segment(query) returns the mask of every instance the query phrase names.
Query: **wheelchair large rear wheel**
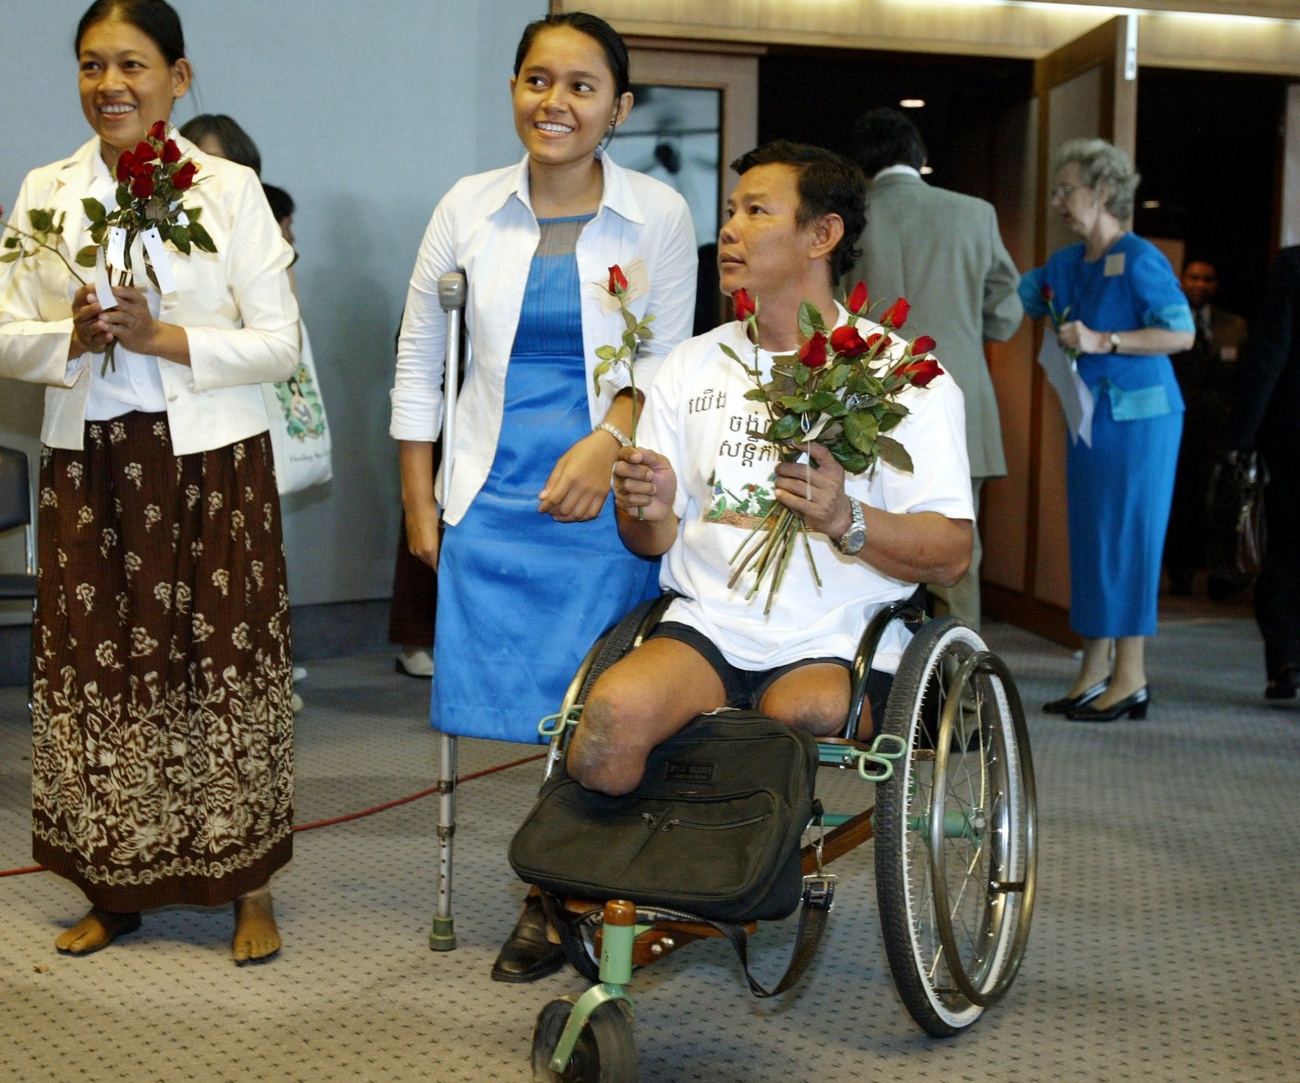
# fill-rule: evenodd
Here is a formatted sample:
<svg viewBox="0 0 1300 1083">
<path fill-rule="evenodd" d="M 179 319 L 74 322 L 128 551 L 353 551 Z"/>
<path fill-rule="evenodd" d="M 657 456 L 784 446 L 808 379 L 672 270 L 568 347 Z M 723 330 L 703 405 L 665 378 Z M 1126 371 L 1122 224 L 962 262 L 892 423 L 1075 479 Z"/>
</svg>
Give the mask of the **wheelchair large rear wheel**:
<svg viewBox="0 0 1300 1083">
<path fill-rule="evenodd" d="M 900 997 L 917 1023 L 933 1037 L 950 1037 L 976 1022 L 985 1008 L 1006 994 L 1023 957 L 1033 905 L 1035 876 L 1034 779 L 1023 713 L 1015 685 L 1001 660 L 989 653 L 977 633 L 952 617 L 929 621 L 905 651 L 888 700 L 884 730 L 903 739 L 908 751 L 889 782 L 877 785 L 875 845 L 878 902 L 887 955 Z"/>
</svg>

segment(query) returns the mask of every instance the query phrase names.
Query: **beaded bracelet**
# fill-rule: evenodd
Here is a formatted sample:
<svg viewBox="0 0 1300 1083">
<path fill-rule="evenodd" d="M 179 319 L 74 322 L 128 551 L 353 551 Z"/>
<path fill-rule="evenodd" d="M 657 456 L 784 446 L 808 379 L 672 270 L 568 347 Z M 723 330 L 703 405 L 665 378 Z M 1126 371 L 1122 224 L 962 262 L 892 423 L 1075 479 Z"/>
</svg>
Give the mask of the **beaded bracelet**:
<svg viewBox="0 0 1300 1083">
<path fill-rule="evenodd" d="M 616 439 L 623 448 L 627 448 L 633 446 L 631 439 L 611 423 L 605 422 L 597 426 L 595 430 L 604 431 Z"/>
</svg>

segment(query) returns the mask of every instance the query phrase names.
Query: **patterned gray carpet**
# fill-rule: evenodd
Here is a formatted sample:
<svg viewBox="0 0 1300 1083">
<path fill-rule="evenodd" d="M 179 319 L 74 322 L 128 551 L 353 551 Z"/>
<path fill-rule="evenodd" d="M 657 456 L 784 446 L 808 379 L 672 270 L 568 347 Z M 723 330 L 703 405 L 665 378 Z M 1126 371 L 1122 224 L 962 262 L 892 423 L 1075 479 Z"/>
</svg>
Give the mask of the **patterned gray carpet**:
<svg viewBox="0 0 1300 1083">
<path fill-rule="evenodd" d="M 1245 619 L 1184 619 L 1167 622 L 1149 655 L 1154 702 L 1148 721 L 1087 727 L 1042 716 L 1036 705 L 1065 689 L 1075 664 L 1067 651 L 1001 624 L 985 631 L 1015 673 L 1029 711 L 1040 804 L 1040 895 L 1026 964 L 1008 999 L 955 1040 L 933 1041 L 916 1029 L 893 992 L 877 927 L 869 846 L 836 863 L 841 882 L 829 931 L 810 979 L 776 1005 L 748 997 L 728 948 L 702 942 L 637 975 L 632 985 L 643 1080 L 654 1083 L 807 1080 L 1277 1081 L 1300 1080 L 1300 829 L 1291 788 L 1300 778 L 1300 710 L 1263 706 L 1259 639 Z M 286 948 L 267 966 L 237 969 L 228 960 L 230 913 L 183 908 L 146 915 L 144 929 L 91 958 L 57 956 L 52 939 L 81 916 L 85 903 L 67 884 L 46 873 L 0 877 L 0 1077 L 6 1080 L 527 1081 L 531 1023 L 547 999 L 583 988 L 569 971 L 523 988 L 492 983 L 487 972 L 521 895 L 505 860 L 506 845 L 540 778 L 535 763 L 466 782 L 460 790 L 455 882 L 457 951 L 436 955 L 426 947 L 433 902 L 436 800 L 425 798 L 369 817 L 298 834 L 295 861 L 274 887 Z M 312 664 L 297 725 L 298 819 L 303 825 L 364 809 L 426 789 L 436 776 L 437 739 L 426 725 L 427 685 L 393 675 L 389 656 L 365 656 Z M 28 830 L 29 732 L 22 689 L 0 689 L 0 871 L 31 865 Z M 462 740 L 461 775 L 530 754 L 528 747 Z M 757 936 L 757 971 L 775 977 L 787 951 L 789 928 L 768 926 Z M 831 803 L 870 802 L 866 785 L 830 774 Z"/>
</svg>

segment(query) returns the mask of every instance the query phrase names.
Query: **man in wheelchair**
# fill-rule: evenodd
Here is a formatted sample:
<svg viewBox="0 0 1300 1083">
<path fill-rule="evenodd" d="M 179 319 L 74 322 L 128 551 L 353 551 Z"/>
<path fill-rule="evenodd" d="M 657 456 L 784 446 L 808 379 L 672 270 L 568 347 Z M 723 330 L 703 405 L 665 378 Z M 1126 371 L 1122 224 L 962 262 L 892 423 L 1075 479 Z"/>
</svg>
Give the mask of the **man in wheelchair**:
<svg viewBox="0 0 1300 1083">
<path fill-rule="evenodd" d="M 970 565 L 973 519 L 961 391 L 947 374 L 902 393 L 910 413 L 891 433 L 909 450 L 915 468 L 909 474 L 880 462 L 872 475 L 849 476 L 822 444 L 810 443 L 804 463 L 783 463 L 760 435 L 768 422 L 763 404 L 744 398 L 754 383 L 721 345 L 753 365 L 754 349 L 736 320 L 679 345 L 666 359 L 648 392 L 635 446 L 622 449 L 612 477 L 620 534 L 630 551 L 662 558 L 660 585 L 679 594 L 647 640 L 603 673 L 592 688 L 568 750 L 567 772 L 587 788 L 618 796 L 636 788 L 651 750 L 700 714 L 728 706 L 749 708 L 822 737 L 842 730 L 850 703 L 850 665 L 865 623 L 879 607 L 911 596 L 919 583 L 954 584 Z M 758 304 L 758 365 L 766 377 L 773 356 L 799 349 L 799 305 L 808 300 L 837 325 L 849 316 L 834 298 L 840 276 L 860 255 L 854 246 L 864 225 L 865 180 L 855 165 L 828 150 L 780 141 L 759 147 L 732 164 L 739 176 L 719 236 L 718 258 L 722 291 L 730 295 L 743 288 Z M 821 585 L 801 544 L 794 553 L 768 614 L 766 585 L 749 598 L 749 581 L 730 587 L 731 560 L 762 514 L 755 506 L 766 495 L 804 519 Z M 520 981 L 543 976 L 561 965 L 559 950 L 541 942 L 538 907 L 529 906 L 493 970 L 499 980 Z M 892 674 L 908 635 L 894 623 L 877 649 L 875 669 Z M 857 325 L 862 336 L 883 329 L 865 320 Z M 868 740 L 869 711 L 857 735 Z"/>
<path fill-rule="evenodd" d="M 630 551 L 663 558 L 660 585 L 680 593 L 651 637 L 600 677 L 588 698 L 568 754 L 568 773 L 590 788 L 617 795 L 636 787 L 649 752 L 699 714 L 728 705 L 747 707 L 822 737 L 841 731 L 849 707 L 849 667 L 865 620 L 881 605 L 910 596 L 919 582 L 955 583 L 970 563 L 972 535 L 962 396 L 948 375 L 903 394 L 910 413 L 892 434 L 910 450 L 915 468 L 910 475 L 880 462 L 873 476 L 849 476 L 821 444 L 807 445 L 812 462 L 771 464 L 773 448 L 754 436 L 767 422 L 763 404 L 744 398 L 752 379 L 718 347 L 723 342 L 748 363 L 754 351 L 737 321 L 677 346 L 649 390 L 636 447 L 622 450 L 613 474 L 620 535 Z M 779 141 L 756 149 L 732 165 L 740 176 L 719 235 L 720 286 L 729 295 L 742 288 L 758 301 L 759 363 L 765 374 L 773 356 L 799 349 L 798 311 L 809 300 L 832 322 L 838 278 L 859 255 L 854 246 L 864 224 L 864 181 L 855 166 L 829 151 Z M 765 490 L 801 517 L 810 529 L 820 588 L 806 553 L 796 550 L 768 615 L 766 586 L 749 598 L 746 580 L 729 589 L 730 561 L 758 518 L 747 519 L 736 496 Z M 902 631 L 878 651 L 876 667 L 890 673 L 902 648 Z M 858 325 L 863 337 L 879 327 Z M 848 319 L 841 306 L 835 324 Z"/>
</svg>

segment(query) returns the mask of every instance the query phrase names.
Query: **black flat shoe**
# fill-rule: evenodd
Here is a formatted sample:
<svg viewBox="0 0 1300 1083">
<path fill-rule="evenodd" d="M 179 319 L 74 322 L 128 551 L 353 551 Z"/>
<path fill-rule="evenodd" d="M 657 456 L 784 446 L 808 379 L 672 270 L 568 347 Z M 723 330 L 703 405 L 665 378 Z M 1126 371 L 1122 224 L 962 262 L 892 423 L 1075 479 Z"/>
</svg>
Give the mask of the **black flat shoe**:
<svg viewBox="0 0 1300 1083">
<path fill-rule="evenodd" d="M 1126 713 L 1130 719 L 1138 720 L 1146 717 L 1150 700 L 1149 686 L 1143 686 L 1131 695 L 1105 709 L 1098 709 L 1086 705 L 1067 713 L 1066 717 L 1070 720 L 1084 722 L 1113 722 Z"/>
<path fill-rule="evenodd" d="M 1108 686 L 1109 678 L 1089 688 L 1076 697 L 1064 697 L 1045 703 L 1042 708 L 1045 713 L 1058 714 L 1066 714 L 1084 706 L 1102 694 Z"/>
<path fill-rule="evenodd" d="M 551 943 L 547 937 L 548 925 L 539 895 L 530 894 L 525 900 L 523 913 L 501 949 L 491 971 L 492 980 L 511 983 L 528 983 L 558 971 L 565 963 L 563 948 L 559 944 Z"/>
</svg>

